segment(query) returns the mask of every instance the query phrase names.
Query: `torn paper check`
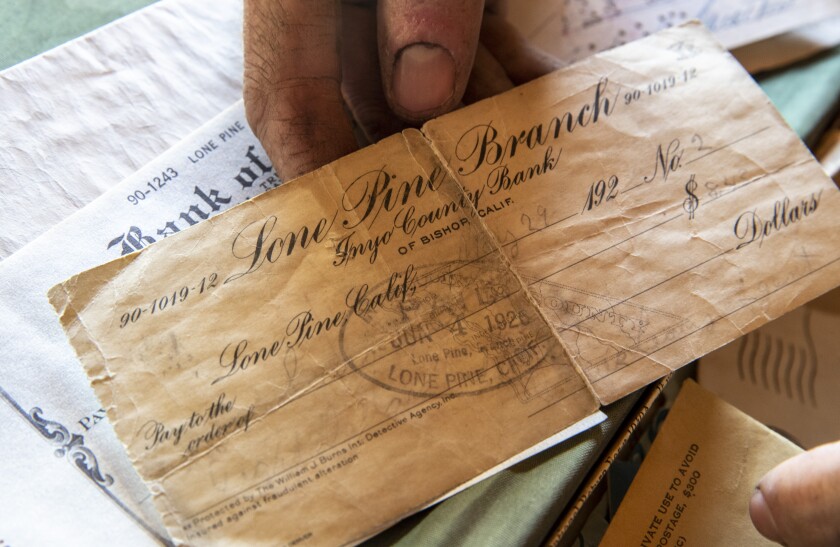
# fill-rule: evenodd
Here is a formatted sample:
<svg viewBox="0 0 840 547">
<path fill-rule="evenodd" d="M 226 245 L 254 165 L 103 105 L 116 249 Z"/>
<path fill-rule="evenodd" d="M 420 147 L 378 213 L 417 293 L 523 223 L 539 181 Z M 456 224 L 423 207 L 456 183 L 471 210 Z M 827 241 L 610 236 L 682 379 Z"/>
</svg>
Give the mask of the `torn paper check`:
<svg viewBox="0 0 840 547">
<path fill-rule="evenodd" d="M 608 52 L 355 153 L 134 254 L 73 277 L 52 290 L 51 299 L 130 457 L 150 487 L 172 538 L 183 543 L 328 544 L 357 542 L 617 399 L 837 285 L 840 278 L 840 197 L 836 188 L 742 68 L 698 25 L 692 23 Z"/>
</svg>

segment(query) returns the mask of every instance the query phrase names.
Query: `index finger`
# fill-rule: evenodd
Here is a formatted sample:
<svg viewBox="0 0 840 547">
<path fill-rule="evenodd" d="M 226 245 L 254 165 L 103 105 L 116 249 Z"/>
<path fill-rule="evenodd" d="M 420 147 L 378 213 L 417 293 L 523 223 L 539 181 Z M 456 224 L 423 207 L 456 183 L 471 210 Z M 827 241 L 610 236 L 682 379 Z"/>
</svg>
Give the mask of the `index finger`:
<svg viewBox="0 0 840 547">
<path fill-rule="evenodd" d="M 283 179 L 291 178 L 312 170 L 351 152 L 357 148 L 351 125 L 344 108 L 340 87 L 339 34 L 340 16 L 340 3 L 333 0 L 244 0 L 244 99 L 247 119 Z"/>
</svg>

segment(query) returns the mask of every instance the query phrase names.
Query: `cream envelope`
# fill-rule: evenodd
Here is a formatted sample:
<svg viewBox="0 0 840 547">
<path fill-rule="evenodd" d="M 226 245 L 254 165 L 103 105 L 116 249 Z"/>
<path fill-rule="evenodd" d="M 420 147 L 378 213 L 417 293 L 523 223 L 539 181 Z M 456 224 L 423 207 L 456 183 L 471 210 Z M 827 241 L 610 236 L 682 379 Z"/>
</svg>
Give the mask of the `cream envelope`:
<svg viewBox="0 0 840 547">
<path fill-rule="evenodd" d="M 760 478 L 781 462 L 801 452 L 796 446 L 691 381 L 687 381 L 621 504 L 601 543 L 604 547 L 634 545 L 777 545 L 758 534 L 747 513 L 750 499 Z"/>
<path fill-rule="evenodd" d="M 840 424 L 837 420 L 840 404 L 836 394 L 840 379 L 840 345 L 837 334 L 840 329 L 840 291 L 836 290 L 794 310 L 703 358 L 698 369 L 699 382 L 706 388 L 804 448 L 810 448 L 840 439 Z"/>
</svg>

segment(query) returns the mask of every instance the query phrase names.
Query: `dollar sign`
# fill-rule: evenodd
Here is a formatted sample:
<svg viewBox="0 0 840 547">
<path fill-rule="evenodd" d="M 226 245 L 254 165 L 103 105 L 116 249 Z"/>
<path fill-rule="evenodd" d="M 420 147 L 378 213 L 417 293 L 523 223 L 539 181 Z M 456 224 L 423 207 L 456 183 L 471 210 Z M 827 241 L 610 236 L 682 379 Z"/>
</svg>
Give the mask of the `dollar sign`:
<svg viewBox="0 0 840 547">
<path fill-rule="evenodd" d="M 694 192 L 697 188 L 697 184 L 693 173 L 685 186 L 685 190 L 688 195 L 685 199 L 683 205 L 684 210 L 689 213 L 689 219 L 693 221 L 695 212 L 699 205 L 699 199 Z"/>
</svg>

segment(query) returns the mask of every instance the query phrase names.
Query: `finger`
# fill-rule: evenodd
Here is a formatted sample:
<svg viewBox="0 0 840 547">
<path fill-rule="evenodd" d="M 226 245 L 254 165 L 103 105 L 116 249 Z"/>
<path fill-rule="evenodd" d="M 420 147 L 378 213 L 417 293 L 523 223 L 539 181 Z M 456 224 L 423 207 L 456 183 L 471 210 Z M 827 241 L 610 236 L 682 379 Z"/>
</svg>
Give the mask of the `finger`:
<svg viewBox="0 0 840 547">
<path fill-rule="evenodd" d="M 521 84 L 563 67 L 564 63 L 533 45 L 508 21 L 498 12 L 489 11 L 485 15 L 481 30 L 480 41 L 499 62 L 515 85 Z"/>
<path fill-rule="evenodd" d="M 342 9 L 342 78 L 341 89 L 345 100 L 367 141 L 372 143 L 404 129 L 405 125 L 389 109 L 381 84 L 376 29 L 376 12 L 374 6 L 354 5 L 345 4 Z"/>
<path fill-rule="evenodd" d="M 388 104 L 397 115 L 410 122 L 419 122 L 451 110 L 461 101 L 472 67 L 478 41 L 484 4 L 484 0 L 426 0 L 421 2 L 414 0 L 380 0 L 378 6 L 378 34 L 382 81 Z"/>
<path fill-rule="evenodd" d="M 488 50 L 480 43 L 477 50 L 473 69 L 464 94 L 463 101 L 466 105 L 503 92 L 512 88 L 513 84 L 502 66 Z"/>
<path fill-rule="evenodd" d="M 248 122 L 264 146 L 280 176 L 285 179 L 297 176 L 338 158 L 357 148 L 349 119 L 345 112 L 341 95 L 338 46 L 339 4 L 333 0 L 244 0 L 244 99 Z"/>
<path fill-rule="evenodd" d="M 803 546 L 811 547 L 840 545 L 840 446 L 840 442 L 819 447 L 799 455 L 779 465 L 761 479 L 750 503 L 750 515 L 758 531 L 769 539 L 786 544 L 790 547 Z"/>
</svg>

